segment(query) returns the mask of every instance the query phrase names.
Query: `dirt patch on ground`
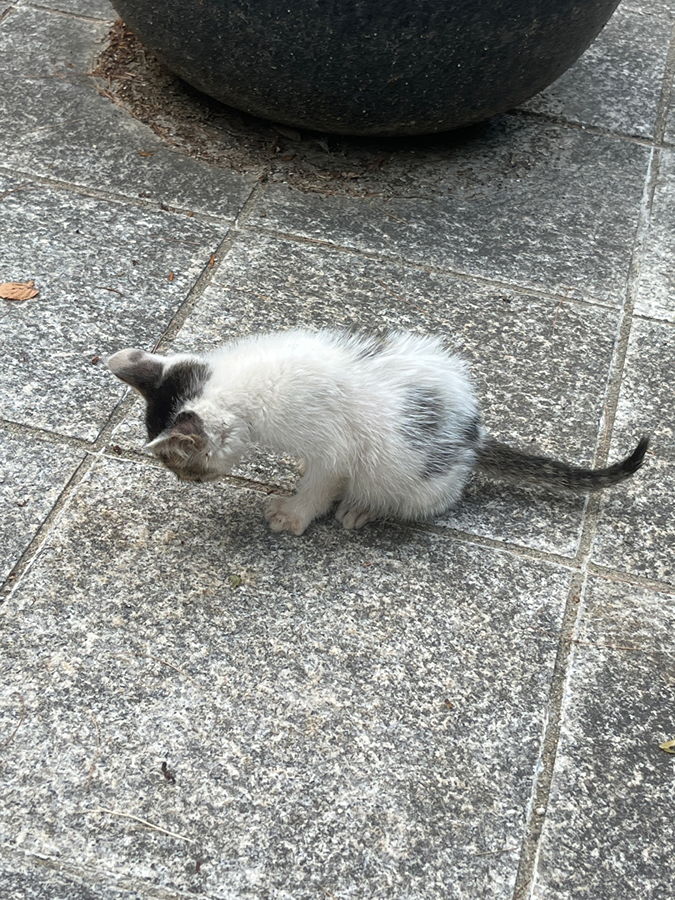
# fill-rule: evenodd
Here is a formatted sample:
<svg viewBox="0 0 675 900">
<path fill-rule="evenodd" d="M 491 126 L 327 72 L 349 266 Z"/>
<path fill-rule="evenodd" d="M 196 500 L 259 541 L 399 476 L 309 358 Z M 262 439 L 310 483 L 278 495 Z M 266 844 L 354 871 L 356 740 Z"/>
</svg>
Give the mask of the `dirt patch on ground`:
<svg viewBox="0 0 675 900">
<path fill-rule="evenodd" d="M 485 136 L 486 125 L 439 135 L 411 138 L 351 138 L 293 129 L 239 112 L 197 91 L 162 65 L 151 52 L 140 43 L 122 21 L 118 19 L 111 31 L 108 43 L 94 72 L 100 92 L 150 127 L 167 143 L 195 158 L 240 172 L 257 173 L 261 180 L 285 183 L 306 191 L 366 197 L 431 197 L 438 194 L 441 163 L 465 152 L 466 146 Z M 458 174 L 462 188 L 479 187 L 485 176 L 468 169 Z M 508 176 L 515 175 L 512 164 L 507 162 Z"/>
</svg>

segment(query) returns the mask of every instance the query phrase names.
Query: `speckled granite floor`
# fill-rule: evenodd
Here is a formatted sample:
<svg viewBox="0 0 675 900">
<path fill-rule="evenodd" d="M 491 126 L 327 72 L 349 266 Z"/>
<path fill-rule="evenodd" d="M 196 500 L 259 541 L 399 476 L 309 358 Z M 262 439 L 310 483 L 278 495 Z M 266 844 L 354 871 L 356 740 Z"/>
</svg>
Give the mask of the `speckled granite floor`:
<svg viewBox="0 0 675 900">
<path fill-rule="evenodd" d="M 502 900 L 663 900 L 675 882 L 675 758 L 658 747 L 675 736 L 675 201 L 674 0 L 625 0 L 599 39 L 562 79 L 522 109 L 437 152 L 420 167 L 391 151 L 390 163 L 409 172 L 407 191 L 385 199 L 348 192 L 306 192 L 255 172 L 208 165 L 179 152 L 103 94 L 89 74 L 115 16 L 105 0 L 0 1 L 0 282 L 34 279 L 40 294 L 23 303 L 0 300 L 0 577 L 0 896 L 9 900 L 128 900 L 132 898 Z M 567 499 L 475 480 L 461 506 L 426 526 L 372 525 L 352 534 L 325 519 L 300 538 L 269 533 L 260 514 L 264 494 L 294 481 L 293 462 L 259 455 L 218 485 L 181 485 L 144 453 L 140 406 L 95 359 L 122 347 L 206 348 L 246 330 L 330 323 L 372 329 L 388 325 L 453 335 L 477 378 L 488 427 L 497 436 L 587 465 L 625 454 L 642 431 L 654 436 L 646 467 L 635 479 L 603 497 Z M 409 188 L 424 178 L 423 197 Z"/>
</svg>

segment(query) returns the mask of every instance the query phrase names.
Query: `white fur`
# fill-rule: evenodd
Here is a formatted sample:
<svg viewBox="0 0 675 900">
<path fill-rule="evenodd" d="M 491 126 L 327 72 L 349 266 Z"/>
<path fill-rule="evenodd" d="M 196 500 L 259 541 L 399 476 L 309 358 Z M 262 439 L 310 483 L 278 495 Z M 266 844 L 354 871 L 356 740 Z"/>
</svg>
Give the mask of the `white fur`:
<svg viewBox="0 0 675 900">
<path fill-rule="evenodd" d="M 439 339 L 400 333 L 389 334 L 382 346 L 378 341 L 328 330 L 315 333 L 301 330 L 247 337 L 202 358 L 209 365 L 212 373 L 200 396 L 181 407 L 200 416 L 207 434 L 208 479 L 227 474 L 251 445 L 304 459 L 306 468 L 294 497 L 272 496 L 266 514 L 273 530 L 288 530 L 300 535 L 314 518 L 327 512 L 335 499 L 341 499 L 336 515 L 346 528 L 359 527 L 372 518 L 386 516 L 413 519 L 430 516 L 457 502 L 475 464 L 476 448 L 466 440 L 466 427 L 479 419 L 479 410 L 464 362 L 445 351 Z M 433 477 L 422 477 L 427 457 L 423 433 L 408 435 L 402 414 L 413 388 L 442 399 L 444 407 L 451 410 L 444 425 L 444 435 L 459 446 L 450 468 Z M 163 359 L 165 367 L 174 364 L 173 356 Z M 161 436 L 151 446 L 156 449 Z"/>
</svg>

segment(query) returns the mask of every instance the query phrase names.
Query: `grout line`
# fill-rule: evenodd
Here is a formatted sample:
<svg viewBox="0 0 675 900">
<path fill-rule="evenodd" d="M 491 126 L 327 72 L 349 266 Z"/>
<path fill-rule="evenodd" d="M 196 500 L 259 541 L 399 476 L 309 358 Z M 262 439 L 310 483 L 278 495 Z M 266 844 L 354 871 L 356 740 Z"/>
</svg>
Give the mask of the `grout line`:
<svg viewBox="0 0 675 900">
<path fill-rule="evenodd" d="M 536 549 L 523 544 L 516 544 L 507 540 L 501 540 L 490 538 L 479 534 L 448 526 L 414 521 L 410 522 L 390 523 L 400 525 L 407 530 L 442 536 L 452 536 L 463 543 L 506 553 L 535 561 L 554 565 L 578 572 L 582 566 L 576 557 L 568 557 L 549 551 Z"/>
<path fill-rule="evenodd" d="M 18 437 L 30 437 L 47 443 L 82 452 L 90 452 L 96 447 L 96 443 L 85 439 L 62 434 L 58 432 L 35 426 L 28 425 L 8 419 L 0 417 L 0 430 Z"/>
<path fill-rule="evenodd" d="M 220 216 L 193 210 L 188 207 L 172 206 L 159 200 L 155 201 L 118 193 L 97 188 L 80 185 L 76 183 L 46 177 L 12 166 L 8 167 L 0 165 L 0 174 L 10 178 L 21 178 L 30 180 L 27 184 L 21 185 L 22 189 L 30 189 L 31 183 L 45 186 L 57 191 L 67 191 L 88 198 L 121 205 L 129 205 L 141 209 L 160 212 L 167 212 L 215 225 L 231 227 L 236 216 Z"/>
<path fill-rule="evenodd" d="M 36 531 L 33 537 L 9 573 L 0 587 L 0 609 L 4 600 L 39 556 L 40 551 L 51 531 L 78 485 L 82 482 L 93 465 L 97 455 L 89 452 L 76 468 L 55 502 Z"/>
<path fill-rule="evenodd" d="M 93 443 L 58 435 L 51 432 L 0 419 L 0 426 L 11 433 L 23 436 L 30 435 L 54 444 L 60 444 L 85 453 L 85 458 L 78 466 L 7 577 L 0 587 L 0 598 L 8 593 L 32 564 L 56 522 L 76 489 L 94 464 L 95 460 L 105 455 L 104 450 L 115 428 L 132 407 L 135 398 L 133 392 L 129 390 L 115 407 Z M 220 263 L 238 237 L 237 223 L 246 219 L 262 190 L 261 185 L 256 184 L 241 208 L 235 224 L 216 249 L 213 269 L 207 263 L 178 310 L 172 318 L 156 346 L 165 349 L 173 340 L 201 297 L 216 269 L 216 261 Z M 258 491 L 270 491 L 265 486 L 252 482 L 251 488 Z M 247 480 L 234 478 L 231 483 L 240 486 Z M 128 456 L 123 452 L 119 456 L 139 460 L 132 452 Z"/>
<path fill-rule="evenodd" d="M 528 806 L 522 848 L 515 881 L 513 899 L 524 897 L 535 876 L 539 844 L 545 821 L 550 794 L 562 723 L 563 704 L 573 643 L 566 636 L 573 632 L 585 587 L 585 574 L 581 570 L 572 577 L 561 624 L 559 642 L 551 680 L 541 751 L 535 769 L 539 774 L 535 782 Z"/>
<path fill-rule="evenodd" d="M 675 595 L 675 585 L 653 579 L 637 574 L 625 573 L 597 563 L 589 562 L 587 569 L 587 574 L 610 581 L 619 582 L 637 587 L 641 587 L 656 593 L 661 593 L 669 595 Z"/>
<path fill-rule="evenodd" d="M 30 871 L 43 875 L 46 871 L 50 871 L 70 881 L 67 897 L 82 896 L 92 896 L 92 890 L 98 894 L 99 887 L 105 891 L 112 886 L 116 897 L 128 896 L 127 891 L 132 897 L 153 898 L 157 900 L 211 900 L 200 890 L 196 892 L 160 886 L 139 876 L 121 875 L 116 872 L 112 878 L 109 871 L 90 864 L 75 864 L 43 855 L 37 855 L 30 852 L 19 852 L 12 848 L 2 848 L 0 859 L 1 871 L 13 871 L 16 866 L 22 873 L 26 865 Z M 45 881 L 45 878 L 38 877 L 38 881 Z M 13 863 L 12 867 L 8 868 L 7 863 Z M 82 892 L 76 889 L 82 887 Z"/>
<path fill-rule="evenodd" d="M 590 123 L 578 122 L 553 115 L 532 110 L 517 108 L 504 114 L 516 118 L 533 119 L 571 130 L 580 131 L 592 135 L 650 147 L 657 143 L 656 138 L 616 131 L 610 131 Z M 656 134 L 656 122 L 655 129 Z"/>
</svg>

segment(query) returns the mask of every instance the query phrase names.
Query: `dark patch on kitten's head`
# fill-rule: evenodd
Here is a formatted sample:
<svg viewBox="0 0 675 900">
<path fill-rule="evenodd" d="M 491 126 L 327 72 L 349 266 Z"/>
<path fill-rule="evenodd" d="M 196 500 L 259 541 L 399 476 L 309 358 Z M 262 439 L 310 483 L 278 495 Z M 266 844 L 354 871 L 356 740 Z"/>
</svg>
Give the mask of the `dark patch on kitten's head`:
<svg viewBox="0 0 675 900">
<path fill-rule="evenodd" d="M 183 359 L 174 363 L 171 359 L 141 350 L 128 349 L 114 353 L 107 361 L 108 367 L 119 379 L 137 390 L 146 400 L 145 421 L 149 441 L 153 441 L 165 432 L 175 434 L 178 443 L 191 438 L 193 446 L 196 438 L 204 433 L 203 424 L 194 413 L 181 411 L 185 404 L 199 397 L 210 374 L 210 370 L 207 364 L 198 359 Z"/>
<path fill-rule="evenodd" d="M 152 390 L 147 394 L 146 425 L 149 441 L 153 440 L 177 421 L 177 415 L 184 404 L 199 397 L 210 374 L 208 365 L 198 360 L 183 360 L 166 369 Z"/>
<path fill-rule="evenodd" d="M 135 389 L 147 399 L 150 393 L 155 389 L 161 378 L 164 365 L 163 358 L 137 349 L 127 349 L 118 352 L 109 357 L 106 362 L 111 371 L 121 380 Z"/>
</svg>

